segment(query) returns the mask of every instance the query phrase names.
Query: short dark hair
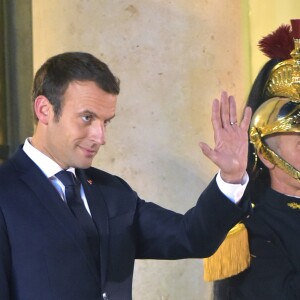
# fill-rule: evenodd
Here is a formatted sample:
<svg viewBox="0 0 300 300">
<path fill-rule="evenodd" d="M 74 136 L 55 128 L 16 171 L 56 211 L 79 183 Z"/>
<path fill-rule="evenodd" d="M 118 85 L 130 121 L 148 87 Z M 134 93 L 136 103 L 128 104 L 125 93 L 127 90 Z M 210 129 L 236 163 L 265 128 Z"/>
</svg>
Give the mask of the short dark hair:
<svg viewBox="0 0 300 300">
<path fill-rule="evenodd" d="M 99 59 L 88 53 L 80 52 L 67 52 L 49 58 L 40 68 L 36 73 L 33 84 L 32 93 L 32 99 L 33 103 L 38 96 L 41 95 L 46 96 L 53 107 L 55 117 L 58 121 L 62 110 L 63 96 L 70 83 L 74 81 L 92 81 L 96 83 L 98 87 L 106 92 L 114 95 L 118 95 L 120 91 L 120 82 L 118 78 L 114 76 L 106 64 L 99 60 Z M 35 120 L 37 120 L 35 113 Z"/>
</svg>

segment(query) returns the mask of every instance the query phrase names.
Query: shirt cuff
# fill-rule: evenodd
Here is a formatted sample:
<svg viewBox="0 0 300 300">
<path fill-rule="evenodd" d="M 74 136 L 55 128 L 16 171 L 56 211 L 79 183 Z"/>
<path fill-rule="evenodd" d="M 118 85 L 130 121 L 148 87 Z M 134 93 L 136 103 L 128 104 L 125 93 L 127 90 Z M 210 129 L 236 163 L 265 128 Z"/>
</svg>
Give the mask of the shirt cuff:
<svg viewBox="0 0 300 300">
<path fill-rule="evenodd" d="M 249 181 L 249 177 L 247 173 L 245 173 L 242 179 L 242 183 L 240 184 L 231 184 L 226 182 L 221 178 L 220 171 L 219 171 L 216 177 L 216 181 L 219 188 L 222 193 L 232 202 L 237 204 L 241 199 L 244 193 L 246 188 Z"/>
</svg>

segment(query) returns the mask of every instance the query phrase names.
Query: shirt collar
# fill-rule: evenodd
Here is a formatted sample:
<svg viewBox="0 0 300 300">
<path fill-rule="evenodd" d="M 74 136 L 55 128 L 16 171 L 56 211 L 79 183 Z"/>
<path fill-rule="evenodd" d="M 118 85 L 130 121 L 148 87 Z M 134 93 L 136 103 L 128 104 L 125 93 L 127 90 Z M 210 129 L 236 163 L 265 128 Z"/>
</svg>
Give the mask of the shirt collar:
<svg viewBox="0 0 300 300">
<path fill-rule="evenodd" d="M 23 150 L 28 156 L 41 170 L 45 175 L 48 178 L 54 177 L 56 173 L 62 170 L 62 169 L 57 163 L 37 149 L 31 144 L 31 138 L 27 138 L 24 143 Z M 68 171 L 71 171 L 76 177 L 75 172 L 75 168 L 69 168 Z"/>
</svg>

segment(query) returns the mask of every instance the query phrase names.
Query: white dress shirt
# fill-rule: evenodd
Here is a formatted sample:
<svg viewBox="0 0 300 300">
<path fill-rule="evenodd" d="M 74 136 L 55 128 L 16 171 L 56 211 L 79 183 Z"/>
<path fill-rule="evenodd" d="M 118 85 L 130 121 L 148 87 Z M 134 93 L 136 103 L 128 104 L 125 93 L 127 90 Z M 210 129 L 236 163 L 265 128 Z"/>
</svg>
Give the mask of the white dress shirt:
<svg viewBox="0 0 300 300">
<path fill-rule="evenodd" d="M 65 187 L 61 181 L 54 175 L 63 169 L 57 164 L 57 163 L 37 149 L 30 143 L 31 138 L 27 138 L 24 143 L 23 150 L 29 157 L 41 170 L 45 175 L 51 182 L 56 189 L 60 195 L 63 201 L 66 201 L 65 196 Z M 81 183 L 80 191 L 83 202 L 89 214 L 91 215 L 90 211 L 85 194 Z M 66 171 L 69 171 L 73 173 L 76 178 L 75 170 L 74 168 L 70 168 Z"/>
<path fill-rule="evenodd" d="M 241 199 L 244 193 L 246 188 L 249 181 L 249 177 L 247 173 L 244 174 L 241 184 L 232 184 L 224 182 L 220 175 L 220 171 L 219 171 L 216 178 L 217 184 L 222 193 L 233 202 L 237 204 Z"/>
</svg>

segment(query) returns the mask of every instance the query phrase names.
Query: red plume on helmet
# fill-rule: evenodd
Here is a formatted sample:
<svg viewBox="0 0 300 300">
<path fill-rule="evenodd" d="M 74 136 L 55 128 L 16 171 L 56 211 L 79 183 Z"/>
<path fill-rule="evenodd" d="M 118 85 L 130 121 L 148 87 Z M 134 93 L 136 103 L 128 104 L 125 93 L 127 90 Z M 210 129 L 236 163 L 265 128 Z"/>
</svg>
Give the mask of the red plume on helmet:
<svg viewBox="0 0 300 300">
<path fill-rule="evenodd" d="M 279 28 L 270 34 L 264 37 L 259 41 L 258 46 L 263 53 L 267 56 L 272 59 L 278 59 L 285 60 L 291 58 L 290 53 L 294 48 L 294 44 L 292 30 L 290 25 L 281 25 Z"/>
</svg>

